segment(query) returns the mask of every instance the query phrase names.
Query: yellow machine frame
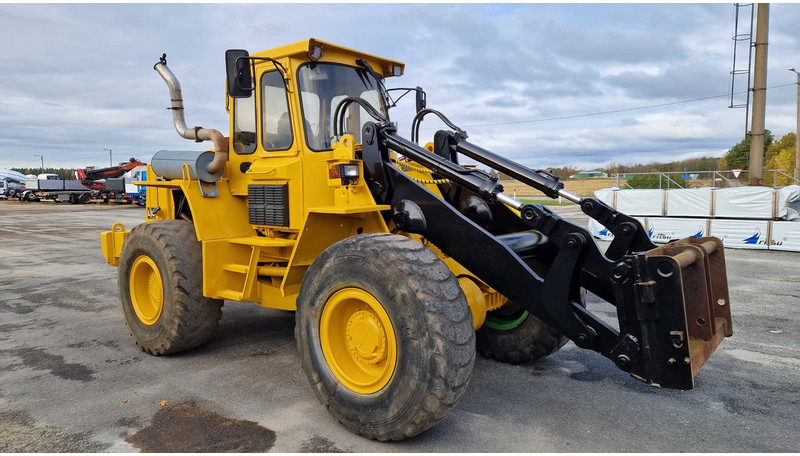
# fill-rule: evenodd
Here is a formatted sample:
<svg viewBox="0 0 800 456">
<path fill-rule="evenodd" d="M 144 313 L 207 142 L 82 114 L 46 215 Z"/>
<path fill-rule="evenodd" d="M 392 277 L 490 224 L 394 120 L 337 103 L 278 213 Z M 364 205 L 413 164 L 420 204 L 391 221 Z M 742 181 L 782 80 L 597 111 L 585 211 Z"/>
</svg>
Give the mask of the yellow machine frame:
<svg viewBox="0 0 800 456">
<path fill-rule="evenodd" d="M 191 212 L 197 238 L 202 243 L 203 261 L 203 294 L 210 298 L 253 302 L 264 307 L 294 311 L 296 297 L 306 270 L 322 251 L 340 240 L 363 233 L 387 233 L 391 230 L 379 212 L 390 207 L 376 204 L 363 178 L 344 186 L 341 179 L 328 177 L 331 167 L 341 164 L 357 164 L 363 177 L 362 161 L 356 159 L 356 149 L 360 147 L 352 135 L 344 135 L 330 151 L 314 152 L 307 145 L 296 77 L 298 66 L 309 61 L 309 53 L 314 46 L 322 46 L 325 55 L 318 61 L 351 65 L 355 58 L 363 59 L 386 77 L 393 76 L 393 68 L 405 64 L 321 41 L 310 39 L 252 55 L 271 58 L 285 66 L 289 109 L 294 140 L 289 150 L 272 152 L 265 150 L 259 139 L 254 154 L 242 155 L 235 153 L 232 135 L 227 138 L 231 152 L 222 177 L 216 183 L 218 197 L 204 197 L 199 181 L 191 179 L 188 167 L 184 164 L 183 179 L 163 180 L 148 165 L 147 180 L 139 184 L 147 186 L 146 222 L 176 218 L 176 195 L 183 194 Z M 249 184 L 288 184 L 289 227 L 280 227 L 249 224 L 247 194 Z M 506 300 L 471 273 L 417 235 L 409 235 L 431 248 L 439 255 L 458 278 L 468 300 L 476 329 L 483 323 L 487 311 L 502 306 Z M 101 235 L 102 251 L 108 263 L 118 265 L 123 243 L 130 230 L 119 224 Z M 413 167 L 403 169 L 433 192 L 439 193 L 429 171 Z M 255 80 L 277 67 L 273 62 L 260 60 L 255 63 Z M 234 99 L 226 95 L 230 131 L 234 132 Z M 261 106 L 261 88 L 257 83 L 254 92 L 256 106 Z M 262 113 L 257 108 L 257 135 L 261 138 Z M 245 160 L 252 163 L 243 174 L 240 167 Z"/>
</svg>

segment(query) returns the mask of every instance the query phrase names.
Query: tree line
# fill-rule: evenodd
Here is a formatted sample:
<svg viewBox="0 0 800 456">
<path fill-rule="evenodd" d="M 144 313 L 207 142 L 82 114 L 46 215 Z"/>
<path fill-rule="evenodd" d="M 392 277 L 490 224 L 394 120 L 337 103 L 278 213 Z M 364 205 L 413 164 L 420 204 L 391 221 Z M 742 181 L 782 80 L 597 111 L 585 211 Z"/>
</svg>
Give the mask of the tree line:
<svg viewBox="0 0 800 456">
<path fill-rule="evenodd" d="M 40 166 L 35 168 L 10 168 L 14 171 L 16 171 L 26 175 L 51 174 L 55 174 L 59 176 L 59 179 L 69 180 L 70 179 L 74 179 L 74 173 L 75 169 L 69 168 L 44 168 L 44 171 Z"/>
<path fill-rule="evenodd" d="M 748 136 L 732 147 L 721 157 L 712 157 L 708 156 L 668 162 L 654 162 L 643 164 L 624 164 L 612 162 L 598 170 L 606 173 L 610 176 L 614 174 L 659 172 L 724 171 L 738 168 L 749 169 L 750 137 Z M 796 135 L 791 131 L 776 141 L 771 131 L 765 130 L 764 141 L 765 149 L 764 169 L 778 169 L 789 175 L 793 174 L 796 151 L 795 147 Z M 549 171 L 559 176 L 562 180 L 578 173 L 579 169 L 573 166 L 564 166 L 559 168 L 555 167 L 548 168 Z M 764 185 L 772 185 L 772 173 L 764 173 Z M 778 185 L 787 185 L 791 183 L 788 177 L 778 176 Z"/>
</svg>

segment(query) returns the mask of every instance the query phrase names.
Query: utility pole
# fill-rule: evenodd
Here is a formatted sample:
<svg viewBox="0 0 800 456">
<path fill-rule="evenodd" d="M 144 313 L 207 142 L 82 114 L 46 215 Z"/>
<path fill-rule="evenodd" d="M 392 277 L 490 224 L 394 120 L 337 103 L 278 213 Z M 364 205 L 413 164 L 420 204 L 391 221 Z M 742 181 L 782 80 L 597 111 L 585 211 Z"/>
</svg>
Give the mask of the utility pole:
<svg viewBox="0 0 800 456">
<path fill-rule="evenodd" d="M 44 174 L 44 168 L 43 155 L 35 154 L 32 155 L 37 156 L 41 158 L 41 173 Z"/>
<path fill-rule="evenodd" d="M 800 178 L 800 72 L 796 71 L 795 68 L 791 68 L 788 70 L 796 73 L 797 77 L 797 115 L 795 137 L 795 153 L 796 151 L 794 174 L 795 184 Z"/>
<path fill-rule="evenodd" d="M 113 167 L 112 150 L 113 149 L 104 148 L 102 149 L 109 152 L 110 167 Z"/>
<path fill-rule="evenodd" d="M 751 186 L 757 186 L 762 183 L 763 173 L 764 151 L 765 112 L 766 94 L 768 30 L 769 22 L 769 3 L 759 3 L 757 10 L 757 19 L 755 49 L 755 57 L 753 93 L 752 128 L 750 134 L 750 150 L 749 177 Z"/>
</svg>

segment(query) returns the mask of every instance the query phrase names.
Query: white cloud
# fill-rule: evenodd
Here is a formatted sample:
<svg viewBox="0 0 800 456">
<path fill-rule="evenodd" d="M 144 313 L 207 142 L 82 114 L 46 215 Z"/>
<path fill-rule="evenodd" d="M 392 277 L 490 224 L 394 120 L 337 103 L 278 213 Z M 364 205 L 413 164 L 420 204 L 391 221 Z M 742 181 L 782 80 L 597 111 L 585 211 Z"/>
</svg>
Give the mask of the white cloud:
<svg viewBox="0 0 800 456">
<path fill-rule="evenodd" d="M 728 91 L 732 5 L 404 5 L 400 4 L 254 5 L 145 4 L 135 5 L 0 5 L 0 166 L 36 166 L 35 154 L 45 154 L 47 165 L 78 166 L 106 164 L 104 148 L 112 148 L 116 159 L 147 158 L 157 149 L 197 147 L 175 135 L 170 119 L 166 88 L 151 66 L 166 51 L 172 68 L 182 81 L 188 122 L 225 130 L 223 52 L 228 48 L 265 49 L 312 36 L 407 62 L 406 75 L 390 85 L 425 87 L 430 106 L 441 110 L 459 125 L 482 125 L 593 113 L 720 94 Z M 708 154 L 719 155 L 743 136 L 744 111 L 727 109 L 727 99 L 719 99 L 606 115 L 499 126 L 469 127 L 470 139 L 531 166 L 578 165 L 587 169 L 610 162 L 651 161 Z M 800 42 L 794 33 L 800 16 L 800 5 L 772 5 L 769 86 L 790 83 L 795 79 L 785 68 L 800 65 Z M 794 129 L 794 87 L 768 90 L 767 127 L 779 136 Z M 410 96 L 391 112 L 407 135 L 413 107 Z M 431 118 L 424 123 L 423 137 L 431 135 L 441 124 Z"/>
</svg>

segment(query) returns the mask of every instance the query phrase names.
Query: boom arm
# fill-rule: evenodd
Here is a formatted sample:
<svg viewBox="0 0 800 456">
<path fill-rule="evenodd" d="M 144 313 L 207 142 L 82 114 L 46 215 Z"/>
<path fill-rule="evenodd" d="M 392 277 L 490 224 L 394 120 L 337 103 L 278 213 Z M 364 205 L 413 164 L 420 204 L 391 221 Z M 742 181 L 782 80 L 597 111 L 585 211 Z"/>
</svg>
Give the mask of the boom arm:
<svg viewBox="0 0 800 456">
<path fill-rule="evenodd" d="M 118 177 L 139 166 L 144 166 L 147 164 L 132 157 L 129 162 L 117 166 L 95 169 L 78 169 L 75 173 L 77 180 L 80 180 L 82 185 L 94 189 L 101 189 L 105 188 L 104 184 L 96 182 L 99 180 Z"/>
<path fill-rule="evenodd" d="M 451 137 L 449 147 L 495 169 L 513 176 L 552 197 L 561 195 L 580 204 L 583 211 L 605 225 L 615 236 L 615 240 L 604 255 L 588 231 L 561 218 L 543 206 L 522 203 L 502 193 L 502 186 L 489 176 L 477 170 L 464 168 L 397 135 L 391 125 L 368 122 L 363 128 L 362 137 L 365 175 L 377 203 L 393 205 L 390 215 L 398 229 L 423 236 L 499 292 L 571 339 L 580 347 L 594 350 L 613 360 L 619 368 L 648 383 L 670 388 L 689 389 L 693 387 L 693 377 L 724 336 L 731 335 L 731 329 L 722 245 L 715 237 L 681 241 L 668 248 L 658 248 L 650 242 L 638 221 L 611 208 L 597 199 L 579 197 L 563 190 L 563 185 L 551 175 L 531 170 L 456 137 Z M 557 251 L 545 277 L 540 277 L 509 247 L 497 237 L 393 166 L 389 154 L 390 149 L 434 171 L 437 176 L 480 196 L 497 211 L 507 210 L 501 204 L 518 210 L 523 224 L 547 236 Z M 619 331 L 604 322 L 573 299 L 581 286 L 617 307 Z"/>
</svg>

